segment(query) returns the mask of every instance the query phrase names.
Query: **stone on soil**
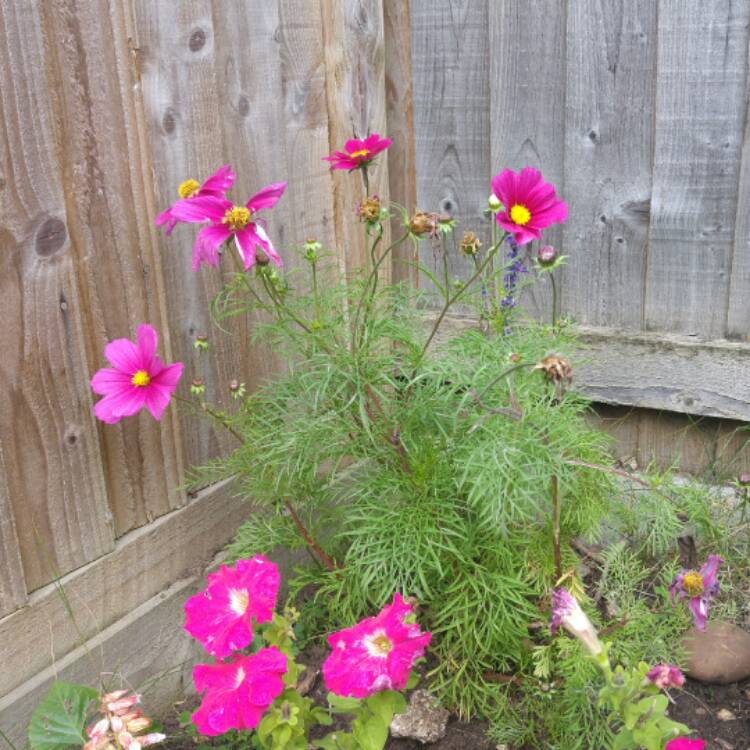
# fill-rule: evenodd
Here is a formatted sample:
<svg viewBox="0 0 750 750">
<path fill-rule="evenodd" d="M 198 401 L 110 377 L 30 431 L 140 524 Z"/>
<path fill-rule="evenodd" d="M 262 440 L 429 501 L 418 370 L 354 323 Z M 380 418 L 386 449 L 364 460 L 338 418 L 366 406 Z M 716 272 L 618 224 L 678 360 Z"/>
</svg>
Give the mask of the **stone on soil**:
<svg viewBox="0 0 750 750">
<path fill-rule="evenodd" d="M 393 737 L 414 739 L 422 743 L 433 743 L 445 737 L 449 711 L 441 708 L 434 697 L 428 692 L 422 689 L 413 691 L 405 712 L 397 715 L 392 720 L 390 729 Z"/>
<path fill-rule="evenodd" d="M 688 659 L 686 673 L 692 678 L 707 684 L 730 684 L 750 677 L 750 633 L 733 624 L 721 622 L 708 623 L 705 632 L 693 628 L 686 636 L 683 643 Z"/>
</svg>

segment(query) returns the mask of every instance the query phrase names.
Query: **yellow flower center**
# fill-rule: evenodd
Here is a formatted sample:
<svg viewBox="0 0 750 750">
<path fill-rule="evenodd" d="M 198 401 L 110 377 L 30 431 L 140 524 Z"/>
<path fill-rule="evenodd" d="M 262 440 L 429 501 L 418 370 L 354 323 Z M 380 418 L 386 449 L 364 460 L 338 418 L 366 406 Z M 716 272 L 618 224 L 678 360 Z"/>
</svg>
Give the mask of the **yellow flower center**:
<svg viewBox="0 0 750 750">
<path fill-rule="evenodd" d="M 700 573 L 693 571 L 688 571 L 683 578 L 683 587 L 690 597 L 700 596 L 704 590 L 704 583 Z"/>
<path fill-rule="evenodd" d="M 227 210 L 222 220 L 222 223 L 227 225 L 233 231 L 238 231 L 244 229 L 250 221 L 251 213 L 247 207 L 243 206 L 232 206 L 232 208 Z"/>
<path fill-rule="evenodd" d="M 510 210 L 510 217 L 513 222 L 514 223 L 522 226 L 527 224 L 531 218 L 531 214 L 529 210 L 526 206 L 519 204 L 514 204 Z"/>
<path fill-rule="evenodd" d="M 387 656 L 393 649 L 393 643 L 382 630 L 365 637 L 365 645 L 367 649 L 372 656 L 383 657 Z"/>
<path fill-rule="evenodd" d="M 229 597 L 230 599 L 230 608 L 238 615 L 244 615 L 249 605 L 249 594 L 246 589 L 236 590 L 231 588 Z"/>
<path fill-rule="evenodd" d="M 151 380 L 150 376 L 148 372 L 144 370 L 139 370 L 134 373 L 131 379 L 132 384 L 137 387 L 143 387 L 148 386 Z"/>
<path fill-rule="evenodd" d="M 180 198 L 184 199 L 192 197 L 200 189 L 200 183 L 194 179 L 191 178 L 186 180 L 179 185 L 178 192 Z"/>
<path fill-rule="evenodd" d="M 363 149 L 351 153 L 350 156 L 353 158 L 367 157 L 369 154 L 369 150 L 367 149 Z"/>
</svg>

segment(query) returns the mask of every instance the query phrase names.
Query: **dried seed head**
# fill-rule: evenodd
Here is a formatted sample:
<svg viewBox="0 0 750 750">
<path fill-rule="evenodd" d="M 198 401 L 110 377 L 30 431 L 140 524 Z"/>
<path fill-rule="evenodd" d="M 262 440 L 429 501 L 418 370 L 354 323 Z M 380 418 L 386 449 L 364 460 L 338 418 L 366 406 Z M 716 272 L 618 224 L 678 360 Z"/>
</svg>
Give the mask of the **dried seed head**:
<svg viewBox="0 0 750 750">
<path fill-rule="evenodd" d="M 381 206 L 381 201 L 377 195 L 373 195 L 363 200 L 359 205 L 357 211 L 358 216 L 364 221 L 373 222 L 378 220 L 380 216 Z"/>
<path fill-rule="evenodd" d="M 481 247 L 481 242 L 478 236 L 474 232 L 468 231 L 464 233 L 464 234 L 460 244 L 460 249 L 466 256 L 473 256 L 477 254 Z"/>
<path fill-rule="evenodd" d="M 411 233 L 418 236 L 435 232 L 436 220 L 435 215 L 420 211 L 417 211 L 410 220 L 409 225 L 409 229 Z"/>
<path fill-rule="evenodd" d="M 558 385 L 564 382 L 571 383 L 573 378 L 573 371 L 571 366 L 565 358 L 555 355 L 549 355 L 536 365 L 534 369 L 543 371 L 546 378 L 550 381 Z"/>
</svg>

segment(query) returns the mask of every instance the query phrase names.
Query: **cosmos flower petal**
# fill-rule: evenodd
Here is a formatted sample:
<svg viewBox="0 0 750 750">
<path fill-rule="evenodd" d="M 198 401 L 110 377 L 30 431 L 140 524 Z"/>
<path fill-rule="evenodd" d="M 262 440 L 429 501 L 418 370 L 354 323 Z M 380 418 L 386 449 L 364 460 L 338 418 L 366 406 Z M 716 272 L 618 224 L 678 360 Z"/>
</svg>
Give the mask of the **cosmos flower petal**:
<svg viewBox="0 0 750 750">
<path fill-rule="evenodd" d="M 236 175 L 232 170 L 230 164 L 225 164 L 217 170 L 204 181 L 199 190 L 199 195 L 209 195 L 217 197 L 224 197 L 224 195 L 233 185 Z"/>
<path fill-rule="evenodd" d="M 95 374 L 91 380 L 91 387 L 95 394 L 103 395 L 118 391 L 124 387 L 131 385 L 131 376 L 119 370 L 108 368 L 102 368 Z"/>
<path fill-rule="evenodd" d="M 193 250 L 192 267 L 193 271 L 197 271 L 202 263 L 205 263 L 212 266 L 217 266 L 219 262 L 219 256 L 218 249 L 225 241 L 231 237 L 232 233 L 224 224 L 219 223 L 210 225 L 202 228 L 197 234 Z"/>
<path fill-rule="evenodd" d="M 191 198 L 187 198 L 176 202 L 171 209 L 172 217 L 180 221 L 191 223 L 210 221 L 220 221 L 232 206 L 231 202 L 225 199 L 214 196 L 198 196 Z"/>
<path fill-rule="evenodd" d="M 235 242 L 238 252 L 243 263 L 244 270 L 249 270 L 256 262 L 256 235 L 254 231 L 254 224 L 250 223 L 246 228 L 235 233 Z"/>
<path fill-rule="evenodd" d="M 265 187 L 250 198 L 246 205 L 251 211 L 257 211 L 266 208 L 271 208 L 276 204 L 283 194 L 287 186 L 287 182 L 280 182 L 271 184 Z"/>
</svg>

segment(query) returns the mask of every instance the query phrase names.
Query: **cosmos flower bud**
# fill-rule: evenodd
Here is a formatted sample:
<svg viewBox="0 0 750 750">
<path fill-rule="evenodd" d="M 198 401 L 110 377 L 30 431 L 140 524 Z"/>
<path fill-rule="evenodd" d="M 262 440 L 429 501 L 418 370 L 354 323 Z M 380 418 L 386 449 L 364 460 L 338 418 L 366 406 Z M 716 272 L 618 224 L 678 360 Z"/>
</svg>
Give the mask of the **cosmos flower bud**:
<svg viewBox="0 0 750 750">
<path fill-rule="evenodd" d="M 552 608 L 551 631 L 554 636 L 561 625 L 572 635 L 580 640 L 592 655 L 596 656 L 603 650 L 595 628 L 574 597 L 564 588 L 559 588 L 552 593 Z"/>
<path fill-rule="evenodd" d="M 231 395 L 233 399 L 238 399 L 243 398 L 246 392 L 246 384 L 237 380 L 232 380 L 229 384 L 230 395 Z"/>
<path fill-rule="evenodd" d="M 374 222 L 379 219 L 381 210 L 381 202 L 377 194 L 364 199 L 359 205 L 357 209 L 357 213 L 361 220 L 368 222 Z"/>
<path fill-rule="evenodd" d="M 204 394 L 206 390 L 204 380 L 201 378 L 194 378 L 190 386 L 190 390 L 191 394 L 196 395 L 200 395 Z"/>
<path fill-rule="evenodd" d="M 674 665 L 666 664 L 659 664 L 651 669 L 646 675 L 647 679 L 657 687 L 661 689 L 667 689 L 673 687 L 679 688 L 684 684 L 685 679 L 679 668 Z"/>
<path fill-rule="evenodd" d="M 739 476 L 738 480 L 740 485 L 745 486 L 750 486 L 750 474 L 746 473 L 744 473 Z"/>
<path fill-rule="evenodd" d="M 552 265 L 555 261 L 558 255 L 556 249 L 551 245 L 545 245 L 538 250 L 538 260 L 540 264 L 545 267 Z"/>
<path fill-rule="evenodd" d="M 502 208 L 502 204 L 498 198 L 493 192 L 488 198 L 488 205 L 490 209 L 493 213 L 498 211 Z"/>
<path fill-rule="evenodd" d="M 572 368 L 569 363 L 565 358 L 555 355 L 549 355 L 539 362 L 534 368 L 536 370 L 543 370 L 546 379 L 558 385 L 565 381 L 571 384 L 573 377 L 573 373 Z"/>
<path fill-rule="evenodd" d="M 464 234 L 460 244 L 460 249 L 466 256 L 475 256 L 479 251 L 481 247 L 481 242 L 478 236 L 474 232 L 468 231 L 464 233 Z"/>
<path fill-rule="evenodd" d="M 198 334 L 195 339 L 193 344 L 193 348 L 199 351 L 205 351 L 209 349 L 208 339 L 207 335 L 203 334 Z"/>
<path fill-rule="evenodd" d="M 256 255 L 256 262 L 258 266 L 266 266 L 271 262 L 267 254 L 261 250 L 257 250 Z"/>
</svg>

